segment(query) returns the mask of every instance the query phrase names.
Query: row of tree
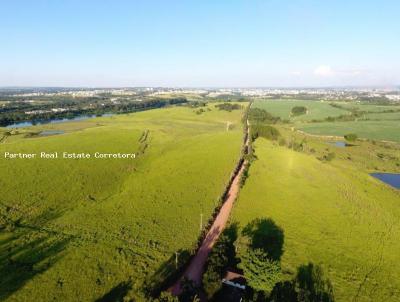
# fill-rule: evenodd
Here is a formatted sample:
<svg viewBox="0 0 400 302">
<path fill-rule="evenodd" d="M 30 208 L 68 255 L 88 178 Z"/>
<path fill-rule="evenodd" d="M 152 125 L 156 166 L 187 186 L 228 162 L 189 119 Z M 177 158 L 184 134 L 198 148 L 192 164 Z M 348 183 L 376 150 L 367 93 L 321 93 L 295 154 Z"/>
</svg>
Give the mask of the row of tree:
<svg viewBox="0 0 400 302">
<path fill-rule="evenodd" d="M 85 115 L 96 115 L 98 116 L 107 113 L 112 113 L 116 114 L 133 112 L 164 107 L 170 105 L 187 103 L 186 98 L 172 98 L 170 99 L 151 99 L 143 101 L 134 101 L 123 103 L 110 103 L 92 104 L 92 106 L 88 106 L 85 102 L 78 105 L 75 103 L 70 103 L 66 104 L 57 102 L 53 104 L 48 104 L 41 106 L 35 106 L 34 109 L 40 113 L 34 114 L 26 114 L 25 112 L 33 108 L 23 105 L 19 106 L 15 105 L 6 107 L 0 110 L 0 126 L 7 126 L 17 122 L 30 121 L 34 123 L 43 122 L 56 119 L 71 119 L 78 116 Z M 60 112 L 54 112 L 50 110 L 53 108 L 61 108 L 66 109 L 66 111 Z M 45 112 L 39 112 L 38 110 L 47 111 Z"/>
</svg>

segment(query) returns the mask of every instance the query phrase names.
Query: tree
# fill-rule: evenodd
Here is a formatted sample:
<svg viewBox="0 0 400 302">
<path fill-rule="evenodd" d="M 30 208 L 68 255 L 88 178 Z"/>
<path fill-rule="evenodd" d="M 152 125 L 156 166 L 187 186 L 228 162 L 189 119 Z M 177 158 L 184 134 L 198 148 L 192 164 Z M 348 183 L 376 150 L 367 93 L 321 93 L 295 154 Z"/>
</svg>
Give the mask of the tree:
<svg viewBox="0 0 400 302">
<path fill-rule="evenodd" d="M 333 302 L 334 300 L 333 288 L 328 278 L 325 278 L 321 266 L 310 263 L 309 264 L 300 266 L 294 279 L 289 281 L 280 282 L 276 283 L 269 297 L 269 301 L 274 302 L 282 301 L 293 302 Z"/>
<path fill-rule="evenodd" d="M 237 236 L 237 224 L 233 224 L 226 229 L 225 229 L 223 233 L 219 238 L 209 255 L 206 265 L 206 270 L 203 276 L 203 285 L 208 297 L 212 297 L 215 293 L 221 289 L 222 285 L 221 280 L 225 275 L 229 267 L 234 267 L 237 262 L 235 252 L 234 242 Z"/>
<path fill-rule="evenodd" d="M 199 292 L 200 290 L 198 286 L 191 280 L 187 278 L 183 278 L 181 282 L 182 291 L 180 295 L 179 296 L 179 301 L 184 302 L 190 302 L 199 301 Z"/>
<path fill-rule="evenodd" d="M 302 115 L 307 113 L 307 108 L 303 106 L 296 106 L 292 108 L 291 113 L 294 116 Z"/>
<path fill-rule="evenodd" d="M 298 292 L 298 301 L 303 302 L 333 302 L 334 300 L 333 288 L 331 283 L 329 279 L 325 278 L 322 270 L 321 266 L 310 263 L 309 264 L 300 266 L 298 269 L 297 274 L 295 280 L 296 291 Z"/>
<path fill-rule="evenodd" d="M 280 280 L 281 276 L 281 270 L 280 265 L 278 261 L 271 260 L 268 256 L 266 252 L 261 249 L 254 249 L 248 248 L 245 253 L 241 257 L 241 261 L 238 267 L 243 270 L 243 272 L 249 286 L 256 290 L 260 290 L 271 291 L 276 283 Z"/>
<path fill-rule="evenodd" d="M 295 283 L 292 281 L 282 281 L 284 282 L 280 282 L 276 283 L 270 295 L 269 300 L 269 301 L 274 302 L 278 302 L 282 301 L 289 302 L 297 302 L 297 293 L 295 289 Z"/>
</svg>

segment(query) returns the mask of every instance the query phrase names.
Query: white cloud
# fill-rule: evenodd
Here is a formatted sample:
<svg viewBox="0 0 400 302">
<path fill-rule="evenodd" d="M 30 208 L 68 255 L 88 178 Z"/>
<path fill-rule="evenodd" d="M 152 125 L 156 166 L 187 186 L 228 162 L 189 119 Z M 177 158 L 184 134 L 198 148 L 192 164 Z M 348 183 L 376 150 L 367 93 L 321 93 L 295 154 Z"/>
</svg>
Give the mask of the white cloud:
<svg viewBox="0 0 400 302">
<path fill-rule="evenodd" d="M 289 73 L 291 74 L 289 75 L 295 76 L 299 76 L 303 74 L 299 71 L 293 71 Z"/>
<path fill-rule="evenodd" d="M 321 77 L 334 77 L 332 76 L 344 78 L 345 77 L 357 77 L 362 76 L 366 74 L 366 70 L 354 69 L 337 70 L 332 69 L 329 65 L 321 65 L 314 69 L 314 75 Z"/>
<path fill-rule="evenodd" d="M 330 66 L 326 65 L 319 65 L 314 71 L 314 73 L 315 75 L 325 77 L 334 75 L 335 73 Z"/>
</svg>

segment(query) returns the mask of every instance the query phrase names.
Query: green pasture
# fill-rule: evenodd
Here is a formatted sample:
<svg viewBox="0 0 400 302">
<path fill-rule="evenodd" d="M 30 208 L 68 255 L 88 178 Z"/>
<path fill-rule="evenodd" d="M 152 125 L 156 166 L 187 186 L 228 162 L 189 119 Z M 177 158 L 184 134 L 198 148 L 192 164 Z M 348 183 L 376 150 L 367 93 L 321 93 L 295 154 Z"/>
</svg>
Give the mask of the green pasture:
<svg viewBox="0 0 400 302">
<path fill-rule="evenodd" d="M 239 158 L 243 135 L 240 110 L 229 112 L 217 110 L 213 104 L 208 104 L 210 109 L 199 115 L 190 107 L 174 107 L 130 114 L 19 129 L 0 143 L 0 185 L 1 189 L 0 222 L 0 301 L 96 301 L 110 301 L 126 295 L 138 301 L 146 301 L 144 284 L 156 280 L 164 280 L 175 266 L 175 251 L 181 263 L 184 256 L 195 247 L 199 234 L 200 213 L 204 218 L 204 223 L 210 217 L 222 193 Z M 6 152 L 71 152 L 138 153 L 137 159 L 22 159 L 6 160 L 2 155 Z M 64 130 L 65 134 L 43 137 L 25 137 L 28 132 L 39 132 L 45 129 Z M 0 136 L 5 133 L 4 127 L 0 132 Z M 228 121 L 232 125 L 227 129 Z"/>
<path fill-rule="evenodd" d="M 297 125 L 297 128 L 308 133 L 318 135 L 341 136 L 350 133 L 355 133 L 361 138 L 365 138 L 375 140 L 383 140 L 400 142 L 400 124 L 398 120 L 381 120 L 379 121 L 360 121 L 338 122 L 309 123 L 305 124 Z"/>
<path fill-rule="evenodd" d="M 254 102 L 253 107 L 263 109 L 275 116 L 277 116 L 284 120 L 297 121 L 310 121 L 314 119 L 318 120 L 326 118 L 330 116 L 332 117 L 348 114 L 351 112 L 337 108 L 331 106 L 328 101 L 288 100 L 273 99 L 269 100 L 258 100 Z M 296 116 L 291 117 L 291 109 L 296 106 L 303 106 L 307 108 L 307 114 Z"/>
<path fill-rule="evenodd" d="M 332 102 L 339 105 L 344 108 L 348 110 L 352 110 L 356 109 L 360 111 L 370 112 L 373 113 L 377 113 L 386 111 L 391 110 L 398 110 L 400 109 L 400 105 L 382 105 L 372 104 L 365 102 Z"/>
<path fill-rule="evenodd" d="M 297 152 L 259 137 L 255 143 L 255 154 L 257 158 L 251 165 L 248 177 L 234 209 L 232 223 L 238 222 L 242 229 L 256 218 L 270 219 L 284 231 L 284 242 L 281 262 L 284 279 L 291 279 L 299 266 L 311 262 L 320 265 L 333 284 L 336 301 L 400 301 L 400 265 L 398 258 L 400 247 L 400 192 L 369 176 L 362 168 L 362 164 L 353 164 L 363 153 L 361 146 L 341 149 L 331 163 L 318 160 L 319 153 L 327 149 L 335 151 L 335 147 L 330 146 L 318 139 L 307 138 L 305 152 Z M 299 139 L 298 133 L 281 130 L 286 139 Z M 387 150 L 383 147 L 376 146 L 377 150 Z M 239 243 L 238 249 L 239 255 L 242 247 Z M 368 148 L 375 147 L 369 142 Z"/>
<path fill-rule="evenodd" d="M 365 115 L 365 118 L 372 120 L 397 120 L 399 123 L 400 125 L 400 111 L 398 112 L 394 112 L 376 113 L 370 113 Z"/>
</svg>

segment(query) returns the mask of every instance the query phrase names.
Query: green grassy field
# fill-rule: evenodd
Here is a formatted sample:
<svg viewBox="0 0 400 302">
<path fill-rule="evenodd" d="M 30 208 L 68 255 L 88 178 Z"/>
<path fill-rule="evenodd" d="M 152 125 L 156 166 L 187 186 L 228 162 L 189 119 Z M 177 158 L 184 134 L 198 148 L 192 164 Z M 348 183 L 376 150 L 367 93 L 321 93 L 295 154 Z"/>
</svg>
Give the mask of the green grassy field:
<svg viewBox="0 0 400 302">
<path fill-rule="evenodd" d="M 200 214 L 210 217 L 240 155 L 243 134 L 240 110 L 229 112 L 217 110 L 213 104 L 208 104 L 211 110 L 198 115 L 189 107 L 176 107 L 82 121 L 33 127 L 16 131 L 0 143 L 0 155 L 6 152 L 104 152 L 139 153 L 136 159 L 82 159 L 78 160 L 56 159 L 0 159 L 0 185 L 1 189 L 0 226 L 0 300 L 13 301 L 92 301 L 102 298 L 106 301 L 126 294 L 138 301 L 145 301 L 143 287 L 144 281 L 166 277 L 163 270 L 170 259 L 175 259 L 175 251 L 183 254 L 194 247 L 200 233 L 199 226 Z M 27 132 L 37 132 L 45 129 L 64 130 L 65 134 L 43 137 L 24 138 Z M 233 123 L 227 131 L 227 122 Z"/>
<path fill-rule="evenodd" d="M 321 265 L 333 284 L 336 301 L 400 301 L 400 266 L 397 253 L 400 249 L 400 192 L 370 177 L 364 169 L 365 162 L 370 161 L 363 152 L 375 147 L 375 151 L 384 150 L 398 155 L 398 150 L 373 145 L 336 149 L 336 157 L 332 162 L 324 162 L 317 159 L 318 153 L 334 149 L 318 139 L 308 138 L 306 145 L 314 151 L 297 152 L 261 138 L 255 142 L 255 153 L 257 158 L 250 167 L 249 176 L 234 209 L 232 222 L 238 222 L 242 228 L 255 218 L 271 218 L 284 232 L 284 243 L 281 263 L 285 278 L 291 278 L 299 265 L 311 262 Z M 287 139 L 300 139 L 300 134 L 282 131 Z M 379 165 L 379 159 L 372 153 L 372 165 Z M 398 171 L 392 159 L 390 164 L 386 161 L 386 165 L 392 165 L 392 169 Z"/>
<path fill-rule="evenodd" d="M 400 112 L 387 112 L 383 113 L 370 113 L 365 115 L 365 118 L 373 120 L 395 120 L 400 121 Z"/>
<path fill-rule="evenodd" d="M 389 110 L 398 110 L 400 109 L 400 105 L 395 106 L 393 105 L 381 105 L 371 104 L 360 102 L 333 102 L 349 110 L 356 109 L 361 111 L 372 112 L 381 112 Z"/>
<path fill-rule="evenodd" d="M 265 110 L 272 114 L 272 115 L 277 116 L 284 120 L 299 121 L 310 121 L 314 119 L 318 119 L 318 120 L 326 118 L 330 116 L 337 116 L 341 115 L 350 114 L 349 111 L 338 108 L 332 107 L 327 101 L 321 102 L 323 101 L 291 100 L 258 100 L 253 103 L 253 108 L 260 108 Z M 291 117 L 291 109 L 296 106 L 303 106 L 307 108 L 307 114 Z"/>
<path fill-rule="evenodd" d="M 359 137 L 377 140 L 383 140 L 400 142 L 399 120 L 395 120 L 391 121 L 381 120 L 379 121 L 361 121 L 339 122 L 334 122 L 312 123 L 297 125 L 296 127 L 301 130 L 311 134 L 322 135 L 342 136 L 349 133 L 356 133 Z"/>
<path fill-rule="evenodd" d="M 400 106 L 380 105 L 374 105 L 365 103 L 345 102 L 333 102 L 343 108 L 332 107 L 329 102 L 293 100 L 256 100 L 253 105 L 254 108 L 261 108 L 282 119 L 291 122 L 295 128 L 311 134 L 319 135 L 340 136 L 350 133 L 356 133 L 359 137 L 376 140 L 383 140 L 399 142 L 400 138 L 399 124 L 400 122 L 400 112 L 383 112 L 390 110 L 399 110 Z M 369 112 L 354 121 L 337 121 L 331 122 L 327 121 L 320 121 L 330 117 L 337 117 L 341 115 L 349 115 L 352 109 L 357 109 L 363 111 Z M 307 108 L 307 114 L 296 116 L 291 116 L 291 109 L 296 106 L 303 106 Z M 318 119 L 320 122 L 311 122 Z"/>
</svg>

